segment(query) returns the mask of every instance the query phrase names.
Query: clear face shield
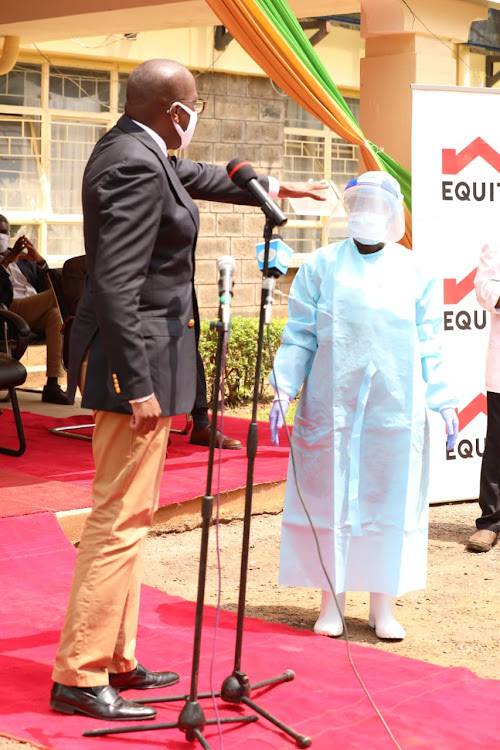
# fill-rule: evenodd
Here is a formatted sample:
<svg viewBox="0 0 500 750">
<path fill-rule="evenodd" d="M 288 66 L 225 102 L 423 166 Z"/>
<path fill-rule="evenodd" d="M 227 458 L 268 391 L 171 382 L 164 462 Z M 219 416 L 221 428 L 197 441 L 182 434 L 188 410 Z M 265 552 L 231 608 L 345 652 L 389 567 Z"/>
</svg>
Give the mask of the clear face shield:
<svg viewBox="0 0 500 750">
<path fill-rule="evenodd" d="M 365 173 L 350 181 L 345 189 L 343 197 L 343 204 L 347 214 L 347 236 L 354 238 L 363 244 L 375 244 L 381 242 L 397 242 L 404 235 L 405 225 L 403 199 L 399 184 L 392 176 L 384 172 L 373 171 Z"/>
</svg>

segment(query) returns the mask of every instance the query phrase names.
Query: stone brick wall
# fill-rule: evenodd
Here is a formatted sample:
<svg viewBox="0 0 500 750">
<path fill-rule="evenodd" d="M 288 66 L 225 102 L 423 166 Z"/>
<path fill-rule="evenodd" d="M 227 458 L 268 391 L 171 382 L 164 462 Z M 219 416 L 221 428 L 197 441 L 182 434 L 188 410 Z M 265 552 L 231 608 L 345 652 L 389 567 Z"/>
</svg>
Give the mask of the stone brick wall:
<svg viewBox="0 0 500 750">
<path fill-rule="evenodd" d="M 215 163 L 225 167 L 229 161 L 238 156 L 251 162 L 258 172 L 281 177 L 283 165 L 283 148 L 286 100 L 267 78 L 211 73 L 197 75 L 197 87 L 199 96 L 207 100 L 206 108 L 198 123 L 192 143 L 186 151 L 186 156 L 190 159 Z M 198 201 L 201 222 L 197 248 L 195 286 L 202 318 L 216 319 L 218 310 L 217 275 L 216 260 L 227 253 L 235 258 L 236 266 L 232 315 L 259 316 L 262 276 L 258 269 L 255 250 L 256 243 L 263 241 L 265 218 L 261 210 L 257 208 L 202 201 Z M 287 315 L 286 299 L 276 295 L 274 316 L 282 317 Z M 290 272 L 276 285 L 288 293 Z"/>
</svg>

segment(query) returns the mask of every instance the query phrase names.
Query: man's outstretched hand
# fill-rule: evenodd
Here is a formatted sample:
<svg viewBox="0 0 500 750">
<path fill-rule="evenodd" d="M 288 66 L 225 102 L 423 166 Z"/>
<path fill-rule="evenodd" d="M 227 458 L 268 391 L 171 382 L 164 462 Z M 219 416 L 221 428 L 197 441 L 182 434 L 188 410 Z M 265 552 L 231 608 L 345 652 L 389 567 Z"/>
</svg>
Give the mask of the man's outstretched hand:
<svg viewBox="0 0 500 750">
<path fill-rule="evenodd" d="M 279 198 L 300 198 L 305 197 L 320 201 L 324 201 L 328 198 L 323 192 L 330 187 L 330 181 L 323 179 L 318 181 L 298 182 L 289 183 L 285 182 L 280 183 Z"/>
</svg>

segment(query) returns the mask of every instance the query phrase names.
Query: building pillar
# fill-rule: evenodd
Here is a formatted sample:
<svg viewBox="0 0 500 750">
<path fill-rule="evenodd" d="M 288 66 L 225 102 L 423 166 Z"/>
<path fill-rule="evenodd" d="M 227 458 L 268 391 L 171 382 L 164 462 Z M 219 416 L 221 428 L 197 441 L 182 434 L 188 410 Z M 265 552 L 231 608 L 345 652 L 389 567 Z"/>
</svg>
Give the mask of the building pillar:
<svg viewBox="0 0 500 750">
<path fill-rule="evenodd" d="M 412 84 L 446 85 L 455 86 L 461 83 L 458 72 L 458 43 L 467 41 L 470 23 L 483 15 L 488 10 L 464 1 L 459 17 L 455 16 L 452 23 L 443 11 L 449 11 L 433 0 L 414 0 L 412 7 L 419 18 L 413 17 L 404 6 L 391 0 L 361 0 L 361 35 L 365 40 L 365 57 L 360 60 L 360 126 L 366 138 L 385 151 L 405 168 L 411 171 L 411 132 Z M 422 21 L 418 19 L 425 19 L 425 28 Z"/>
</svg>

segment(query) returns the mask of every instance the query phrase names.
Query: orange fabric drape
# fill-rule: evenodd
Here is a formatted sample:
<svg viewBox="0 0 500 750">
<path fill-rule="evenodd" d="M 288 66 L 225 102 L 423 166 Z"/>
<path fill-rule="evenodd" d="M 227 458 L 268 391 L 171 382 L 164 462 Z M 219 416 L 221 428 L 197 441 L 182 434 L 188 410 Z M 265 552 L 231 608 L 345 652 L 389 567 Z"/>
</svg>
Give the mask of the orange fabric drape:
<svg viewBox="0 0 500 750">
<path fill-rule="evenodd" d="M 269 77 L 303 108 L 345 140 L 359 147 L 363 161 L 367 170 L 384 170 L 384 166 L 379 159 L 373 146 L 364 137 L 359 125 L 348 116 L 316 79 L 285 41 L 254 0 L 206 0 L 223 25 Z M 411 216 L 405 206 L 406 226 L 404 244 L 411 247 Z"/>
</svg>

